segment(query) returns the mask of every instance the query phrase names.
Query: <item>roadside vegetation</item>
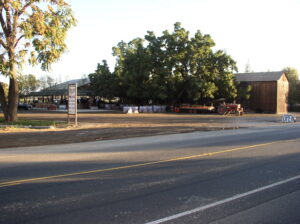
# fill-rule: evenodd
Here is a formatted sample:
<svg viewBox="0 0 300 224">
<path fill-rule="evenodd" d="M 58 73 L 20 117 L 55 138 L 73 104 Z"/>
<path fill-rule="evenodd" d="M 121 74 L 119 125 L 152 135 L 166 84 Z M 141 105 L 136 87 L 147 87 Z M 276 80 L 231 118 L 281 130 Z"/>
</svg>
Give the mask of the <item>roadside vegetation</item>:
<svg viewBox="0 0 300 224">
<path fill-rule="evenodd" d="M 12 125 L 17 127 L 18 126 L 55 126 L 53 127 L 63 126 L 67 124 L 67 123 L 62 121 L 44 120 L 32 120 L 22 119 L 18 119 L 12 122 L 7 122 L 4 118 L 0 118 L 0 125 Z"/>
</svg>

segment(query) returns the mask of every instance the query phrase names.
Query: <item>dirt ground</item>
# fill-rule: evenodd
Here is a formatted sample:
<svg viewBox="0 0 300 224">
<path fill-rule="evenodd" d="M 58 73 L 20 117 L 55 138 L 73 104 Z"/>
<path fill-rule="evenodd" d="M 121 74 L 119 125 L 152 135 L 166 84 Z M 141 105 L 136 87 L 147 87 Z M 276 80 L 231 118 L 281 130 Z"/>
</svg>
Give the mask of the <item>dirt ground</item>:
<svg viewBox="0 0 300 224">
<path fill-rule="evenodd" d="M 96 141 L 116 139 L 145 136 L 161 135 L 179 133 L 184 133 L 198 131 L 206 131 L 253 127 L 281 124 L 281 115 L 261 114 L 249 114 L 239 117 L 233 115 L 225 116 L 214 114 L 176 114 L 172 113 L 156 114 L 128 114 L 116 113 L 99 112 L 95 113 L 78 113 L 78 127 L 64 127 L 52 129 L 28 129 L 12 128 L 0 129 L 0 148 L 17 147 L 70 143 L 75 143 L 89 141 Z M 50 112 L 43 112 L 31 111 L 29 112 L 22 112 L 18 114 L 19 118 L 39 120 L 45 120 L 66 121 L 67 117 L 66 113 Z"/>
</svg>

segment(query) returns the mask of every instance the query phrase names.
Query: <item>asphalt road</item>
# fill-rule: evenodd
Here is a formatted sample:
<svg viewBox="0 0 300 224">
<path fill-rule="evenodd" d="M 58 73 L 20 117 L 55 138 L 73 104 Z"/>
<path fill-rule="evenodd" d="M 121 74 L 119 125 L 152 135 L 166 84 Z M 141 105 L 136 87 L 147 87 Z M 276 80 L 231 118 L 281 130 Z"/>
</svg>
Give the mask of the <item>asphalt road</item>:
<svg viewBox="0 0 300 224">
<path fill-rule="evenodd" d="M 106 224 L 113 223 L 277 223 L 300 223 L 300 124 L 289 124 L 273 127 L 205 132 L 129 139 L 34 147 L 0 149 L 0 223 L 102 223 Z"/>
</svg>

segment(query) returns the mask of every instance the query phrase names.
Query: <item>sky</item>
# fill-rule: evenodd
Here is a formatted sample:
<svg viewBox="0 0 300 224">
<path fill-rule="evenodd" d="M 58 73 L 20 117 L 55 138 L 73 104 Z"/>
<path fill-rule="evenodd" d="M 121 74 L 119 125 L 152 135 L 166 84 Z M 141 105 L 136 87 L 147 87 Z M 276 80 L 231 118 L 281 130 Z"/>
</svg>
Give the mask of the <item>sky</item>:
<svg viewBox="0 0 300 224">
<path fill-rule="evenodd" d="M 117 45 L 121 40 L 128 42 L 137 37 L 143 37 L 149 31 L 154 31 L 157 36 L 161 35 L 164 30 L 173 30 L 174 22 L 181 22 L 183 27 L 193 35 L 198 29 L 204 34 L 209 34 L 216 43 L 215 49 L 225 50 L 237 63 L 239 72 L 244 72 L 247 62 L 253 72 L 270 71 L 278 71 L 286 67 L 295 67 L 300 73 L 300 31 L 299 27 L 300 15 L 300 0 L 83 0 L 65 0 L 71 5 L 78 23 L 76 27 L 72 28 L 68 34 L 67 40 L 68 52 L 63 55 L 59 62 L 52 65 L 52 69 L 47 73 L 60 82 L 80 78 L 95 71 L 97 64 L 103 60 L 107 60 L 111 70 L 114 70 L 115 59 L 112 55 L 112 47 Z M 33 74 L 39 77 L 44 73 L 40 69 L 27 67 L 23 74 Z"/>
</svg>

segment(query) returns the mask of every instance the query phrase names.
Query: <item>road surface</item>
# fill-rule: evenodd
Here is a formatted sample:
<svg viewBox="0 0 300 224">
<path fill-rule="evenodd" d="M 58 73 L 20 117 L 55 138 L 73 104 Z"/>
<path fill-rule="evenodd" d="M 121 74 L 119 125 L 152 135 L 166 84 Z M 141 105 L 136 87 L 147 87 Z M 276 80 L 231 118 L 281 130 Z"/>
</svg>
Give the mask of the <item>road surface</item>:
<svg viewBox="0 0 300 224">
<path fill-rule="evenodd" d="M 204 132 L 107 141 L 101 141 L 61 145 L 0 149 L 0 223 L 102 223 L 106 224 L 113 223 L 229 223 L 300 223 L 300 124 L 288 124 L 272 127 Z"/>
</svg>

